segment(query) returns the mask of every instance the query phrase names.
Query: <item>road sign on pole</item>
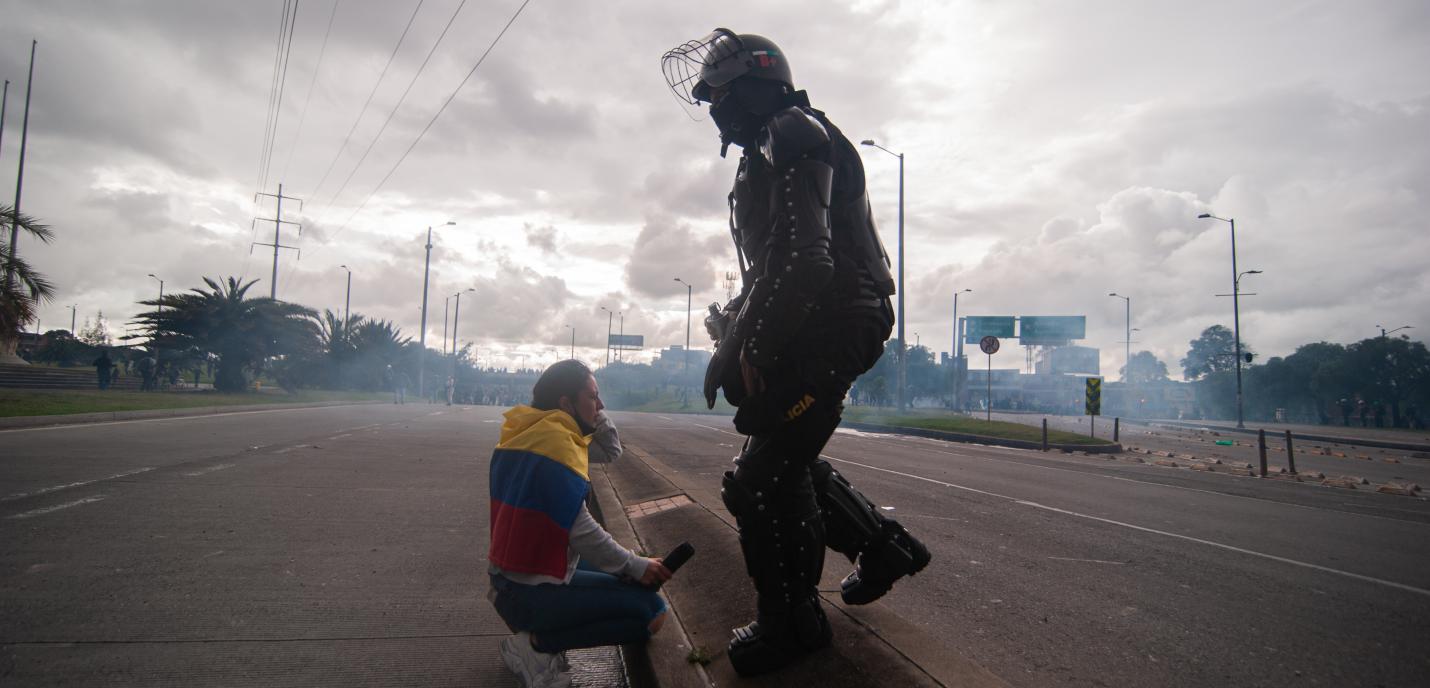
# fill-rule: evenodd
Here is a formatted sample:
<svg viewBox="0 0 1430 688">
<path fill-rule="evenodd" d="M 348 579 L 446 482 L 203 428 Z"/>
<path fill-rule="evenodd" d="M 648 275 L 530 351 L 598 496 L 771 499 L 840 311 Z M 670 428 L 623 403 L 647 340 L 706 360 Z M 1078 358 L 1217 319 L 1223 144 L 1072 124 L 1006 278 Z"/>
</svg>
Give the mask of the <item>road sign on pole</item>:
<svg viewBox="0 0 1430 688">
<path fill-rule="evenodd" d="M 1100 415 L 1101 395 L 1101 386 L 1102 380 L 1098 378 L 1086 378 L 1086 395 L 1085 414 L 1092 416 Z"/>
<path fill-rule="evenodd" d="M 979 343 L 981 349 L 987 356 L 988 363 L 987 372 L 987 381 L 986 418 L 991 423 L 991 356 L 998 351 L 1000 344 L 998 338 L 991 335 L 987 335 L 982 337 Z"/>
</svg>

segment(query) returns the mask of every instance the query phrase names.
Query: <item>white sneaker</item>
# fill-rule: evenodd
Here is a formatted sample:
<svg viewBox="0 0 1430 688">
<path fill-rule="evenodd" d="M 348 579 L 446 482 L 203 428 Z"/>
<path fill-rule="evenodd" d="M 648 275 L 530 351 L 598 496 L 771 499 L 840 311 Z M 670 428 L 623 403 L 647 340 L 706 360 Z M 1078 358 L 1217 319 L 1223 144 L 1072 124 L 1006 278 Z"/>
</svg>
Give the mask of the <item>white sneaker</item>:
<svg viewBox="0 0 1430 688">
<path fill-rule="evenodd" d="M 503 640 L 500 645 L 500 654 L 506 666 L 519 677 L 525 688 L 569 688 L 571 680 L 569 672 L 565 670 L 565 662 L 562 654 L 537 652 L 532 646 L 529 632 L 520 632 Z"/>
</svg>

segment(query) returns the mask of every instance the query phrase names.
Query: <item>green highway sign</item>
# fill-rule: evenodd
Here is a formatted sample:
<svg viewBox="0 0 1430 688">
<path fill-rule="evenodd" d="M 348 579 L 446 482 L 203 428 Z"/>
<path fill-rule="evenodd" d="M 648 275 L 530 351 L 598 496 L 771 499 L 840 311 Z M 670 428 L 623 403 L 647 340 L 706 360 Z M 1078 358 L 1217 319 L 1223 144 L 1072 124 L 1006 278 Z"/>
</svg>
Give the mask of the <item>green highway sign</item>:
<svg viewBox="0 0 1430 688">
<path fill-rule="evenodd" d="M 1001 338 L 1014 338 L 1015 320 L 1014 316 L 969 316 L 965 319 L 965 344 L 978 344 L 984 337 L 989 336 Z"/>
<path fill-rule="evenodd" d="M 1065 344 L 1072 340 L 1078 340 L 1086 338 L 1086 327 L 1085 316 L 1021 316 L 1019 320 L 1020 326 L 1019 338 L 1022 345 L 1054 345 Z"/>
<path fill-rule="evenodd" d="M 1086 378 L 1086 394 L 1085 415 L 1095 416 L 1100 415 L 1101 397 L 1101 386 L 1102 380 L 1098 378 Z"/>
</svg>

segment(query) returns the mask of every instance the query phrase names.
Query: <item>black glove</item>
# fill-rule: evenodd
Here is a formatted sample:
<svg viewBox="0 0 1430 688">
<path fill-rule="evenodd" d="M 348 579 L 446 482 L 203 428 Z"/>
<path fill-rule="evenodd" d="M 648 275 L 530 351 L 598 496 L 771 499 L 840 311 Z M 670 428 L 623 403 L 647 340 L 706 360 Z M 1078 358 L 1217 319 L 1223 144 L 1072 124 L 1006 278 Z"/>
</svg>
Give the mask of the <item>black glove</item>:
<svg viewBox="0 0 1430 688">
<path fill-rule="evenodd" d="M 704 395 L 709 409 L 713 409 L 715 403 L 717 392 L 721 387 L 726 387 L 727 399 L 731 399 L 730 374 L 734 371 L 734 379 L 739 380 L 738 368 L 740 348 L 736 338 L 726 336 L 718 345 L 707 367 L 704 382 Z M 743 394 L 743 390 L 739 390 L 737 398 Z"/>
</svg>

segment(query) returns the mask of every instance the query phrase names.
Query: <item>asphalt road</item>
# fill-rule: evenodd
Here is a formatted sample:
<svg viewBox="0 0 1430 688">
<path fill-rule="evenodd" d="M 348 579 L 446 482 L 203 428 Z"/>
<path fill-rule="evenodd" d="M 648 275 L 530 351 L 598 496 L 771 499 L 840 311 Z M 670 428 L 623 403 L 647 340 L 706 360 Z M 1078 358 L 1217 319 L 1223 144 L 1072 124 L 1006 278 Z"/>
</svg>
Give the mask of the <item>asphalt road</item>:
<svg viewBox="0 0 1430 688">
<path fill-rule="evenodd" d="M 1165 468 L 1081 455 L 1053 454 L 840 431 L 824 453 L 854 483 L 923 538 L 935 556 L 930 569 L 900 585 L 881 602 L 1016 686 L 1421 686 L 1430 682 L 1430 504 L 1421 499 Z M 617 414 L 624 439 L 695 481 L 716 482 L 740 444 L 724 418 Z"/>
<path fill-rule="evenodd" d="M 506 634 L 482 598 L 486 464 L 501 409 L 411 405 L 281 411 L 0 432 L 0 683 L 7 685 L 514 685 L 511 675 L 494 669 L 496 640 Z M 1115 460 L 839 432 L 825 450 L 838 469 L 924 539 L 936 557 L 929 570 L 901 584 L 881 603 L 1017 686 L 1409 686 L 1430 684 L 1430 504 L 1421 499 L 1179 470 Z M 623 438 L 699 484 L 715 485 L 740 445 L 726 418 L 616 413 Z M 733 576 L 744 575 L 738 562 L 699 562 L 691 565 L 729 565 Z"/>
<path fill-rule="evenodd" d="M 509 634 L 484 598 L 487 533 L 487 462 L 499 428 L 499 409 L 406 404 L 294 409 L 0 432 L 0 675 L 0 686 L 517 686 L 516 679 L 500 665 L 496 645 Z M 588 672 L 584 686 L 621 685 Z"/>
</svg>

